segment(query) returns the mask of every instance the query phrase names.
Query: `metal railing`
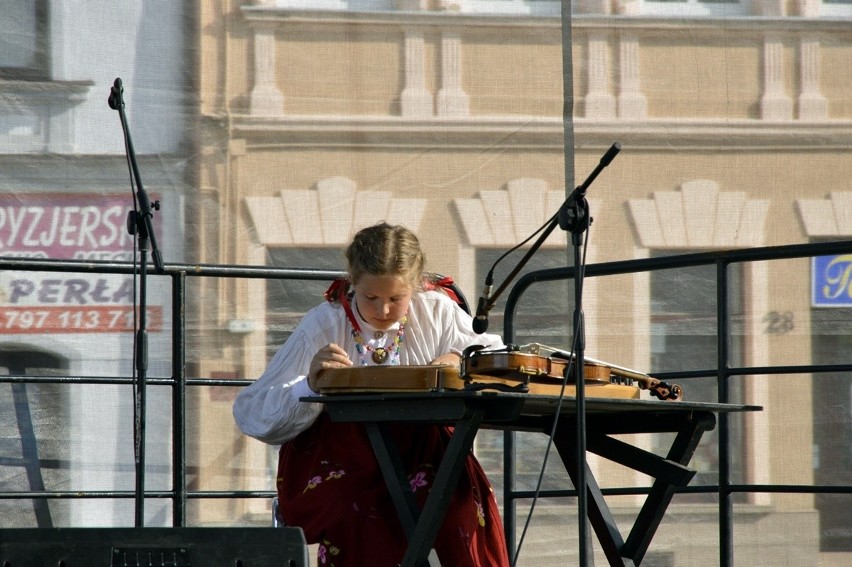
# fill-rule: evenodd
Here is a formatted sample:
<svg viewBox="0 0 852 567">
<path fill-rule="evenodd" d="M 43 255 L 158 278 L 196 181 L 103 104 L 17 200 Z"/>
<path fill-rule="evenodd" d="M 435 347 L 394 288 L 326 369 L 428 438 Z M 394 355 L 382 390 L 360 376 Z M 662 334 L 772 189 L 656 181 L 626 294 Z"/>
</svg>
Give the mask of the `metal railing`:
<svg viewBox="0 0 852 567">
<path fill-rule="evenodd" d="M 243 387 L 248 380 L 188 377 L 186 373 L 187 342 L 186 337 L 187 304 L 186 287 L 188 278 L 245 278 L 329 281 L 342 275 L 340 271 L 242 266 L 224 266 L 185 264 L 166 264 L 164 274 L 154 274 L 158 278 L 169 278 L 172 303 L 171 353 L 172 375 L 167 378 L 147 378 L 147 383 L 171 388 L 172 407 L 172 490 L 118 490 L 100 491 L 60 490 L 0 492 L 0 500 L 80 499 L 85 498 L 168 498 L 172 504 L 172 522 L 175 527 L 186 526 L 187 499 L 195 498 L 272 498 L 274 491 L 190 491 L 187 486 L 186 395 L 188 387 L 203 386 Z M 728 309 L 728 267 L 733 264 L 808 257 L 852 252 L 852 241 L 844 241 L 676 255 L 656 258 L 586 265 L 585 277 L 597 277 L 700 266 L 716 266 L 717 341 L 718 361 L 716 368 L 654 375 L 661 379 L 716 378 L 719 403 L 730 402 L 730 379 L 735 376 L 801 373 L 852 372 L 852 364 L 733 367 L 729 366 L 730 320 Z M 852 485 L 778 485 L 734 484 L 731 480 L 731 458 L 728 417 L 723 414 L 719 416 L 718 454 L 719 458 L 718 484 L 683 488 L 677 492 L 717 493 L 719 498 L 720 565 L 733 565 L 733 494 L 750 492 L 852 494 Z M 101 274 L 135 274 L 134 265 L 127 263 L 16 259 L 0 259 L 0 270 Z M 519 300 L 530 287 L 537 283 L 573 279 L 575 268 L 558 268 L 530 272 L 520 278 L 510 291 L 505 307 L 504 338 L 508 344 L 515 337 L 514 319 Z M 515 454 L 513 434 L 506 432 L 504 448 L 504 520 L 508 534 L 514 534 L 516 525 L 514 506 L 516 500 L 530 498 L 532 494 L 514 488 Z M 132 377 L 62 376 L 0 375 L 0 383 L 112 384 L 133 385 Z M 603 489 L 603 494 L 647 494 L 646 488 Z M 540 497 L 577 497 L 573 490 L 552 490 L 539 492 Z"/>
<path fill-rule="evenodd" d="M 146 377 L 145 384 L 170 388 L 172 409 L 172 490 L 155 490 L 143 489 L 138 486 L 135 490 L 84 490 L 0 491 L 0 500 L 101 499 L 134 499 L 140 501 L 146 498 L 167 499 L 172 502 L 172 524 L 177 527 L 186 526 L 186 514 L 187 500 L 194 498 L 273 498 L 275 491 L 190 491 L 187 487 L 186 405 L 187 387 L 208 386 L 242 387 L 248 384 L 249 380 L 188 377 L 186 371 L 187 340 L 186 336 L 187 306 L 186 288 L 188 278 L 248 278 L 314 281 L 330 281 L 345 274 L 341 271 L 263 267 L 186 264 L 166 264 L 164 274 L 156 274 L 150 266 L 147 275 L 170 280 L 171 300 L 171 377 Z M 1 258 L 0 271 L 43 272 L 93 274 L 138 274 L 132 263 L 60 260 L 42 260 Z M 133 386 L 136 379 L 132 376 L 63 376 L 8 375 L 0 377 L 0 383 L 21 384 L 88 384 Z M 136 471 L 143 476 L 145 471 Z"/>
<path fill-rule="evenodd" d="M 701 266 L 716 266 L 717 367 L 713 368 L 680 372 L 655 373 L 655 377 L 665 381 L 679 379 L 716 378 L 718 403 L 730 403 L 730 379 L 735 376 L 803 373 L 851 372 L 852 364 L 831 364 L 754 366 L 730 367 L 729 352 L 731 333 L 728 294 L 728 268 L 731 264 L 852 253 L 852 240 L 806 244 L 706 252 L 587 265 L 585 269 L 585 277 L 600 277 L 668 269 L 679 269 Z M 681 493 L 717 493 L 719 498 L 719 520 L 720 565 L 726 567 L 734 564 L 733 533 L 733 494 L 747 492 L 852 494 L 852 485 L 780 485 L 732 484 L 731 479 L 731 455 L 729 415 L 721 412 L 718 417 L 718 484 L 712 485 L 680 488 Z M 504 340 L 510 344 L 515 338 L 514 320 L 520 298 L 535 283 L 569 280 L 575 278 L 575 267 L 532 271 L 519 278 L 507 297 L 504 319 Z M 515 549 L 514 535 L 516 530 L 515 500 L 532 498 L 535 492 L 515 490 L 515 453 L 514 434 L 508 431 L 504 435 L 504 520 L 509 549 Z M 648 494 L 648 488 L 601 490 L 604 495 L 635 495 Z M 538 497 L 578 497 L 575 490 L 541 490 Z"/>
</svg>

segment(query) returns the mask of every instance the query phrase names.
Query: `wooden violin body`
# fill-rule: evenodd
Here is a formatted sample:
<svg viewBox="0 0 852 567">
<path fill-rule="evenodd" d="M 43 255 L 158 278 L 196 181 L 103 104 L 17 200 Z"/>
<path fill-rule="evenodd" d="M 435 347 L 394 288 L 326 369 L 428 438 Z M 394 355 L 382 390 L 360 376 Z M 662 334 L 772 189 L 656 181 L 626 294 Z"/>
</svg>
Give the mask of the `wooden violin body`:
<svg viewBox="0 0 852 567">
<path fill-rule="evenodd" d="M 557 379 L 560 384 L 567 372 L 571 371 L 567 383 L 572 385 L 572 391 L 576 389 L 576 373 L 570 353 L 549 349 L 554 353 L 560 353 L 560 356 L 545 356 L 539 353 L 541 345 L 535 345 L 528 353 L 511 348 L 494 351 L 483 351 L 476 347 L 469 348 L 464 354 L 462 361 L 462 377 L 478 374 L 512 378 L 529 382 L 548 382 Z M 678 400 L 683 398 L 683 389 L 678 385 L 670 385 L 646 374 L 586 357 L 584 361 L 584 383 L 587 390 L 600 385 L 607 385 L 624 387 L 636 385 L 636 398 L 640 389 L 645 389 L 660 400 Z"/>
<path fill-rule="evenodd" d="M 521 380 L 553 378 L 561 381 L 569 367 L 569 361 L 562 359 L 518 352 L 504 351 L 489 351 L 475 354 L 465 359 L 462 375 L 471 374 L 512 377 Z M 593 363 L 587 363 L 584 367 L 584 378 L 586 383 L 611 383 L 609 368 L 605 365 Z M 576 369 L 569 378 L 569 382 L 576 382 Z"/>
<path fill-rule="evenodd" d="M 564 377 L 569 368 L 568 360 L 519 352 L 501 350 L 484 352 L 466 353 L 462 362 L 462 377 L 470 382 L 468 388 L 484 389 L 490 386 L 505 384 L 531 394 L 576 396 L 576 372 L 566 381 Z M 632 385 L 614 383 L 610 378 L 609 368 L 602 364 L 590 363 L 584 365 L 584 395 L 593 398 L 610 398 L 639 399 L 640 389 Z"/>
</svg>

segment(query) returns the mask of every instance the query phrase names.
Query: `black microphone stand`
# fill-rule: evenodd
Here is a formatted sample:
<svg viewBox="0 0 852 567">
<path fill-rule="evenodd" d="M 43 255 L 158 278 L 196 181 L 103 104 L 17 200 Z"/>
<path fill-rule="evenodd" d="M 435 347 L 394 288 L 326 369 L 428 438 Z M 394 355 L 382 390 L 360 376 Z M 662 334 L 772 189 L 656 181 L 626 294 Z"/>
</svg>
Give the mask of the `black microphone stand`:
<svg viewBox="0 0 852 567">
<path fill-rule="evenodd" d="M 501 284 L 483 307 L 483 311 L 486 315 L 493 306 L 500 295 L 557 226 L 570 232 L 574 253 L 575 307 L 573 321 L 577 344 L 573 351 L 576 382 L 576 442 L 577 466 L 575 486 L 578 496 L 579 554 L 581 567 L 588 565 L 587 528 L 588 501 L 586 478 L 586 434 L 584 369 L 585 327 L 582 303 L 584 272 L 581 265 L 581 252 L 584 232 L 588 229 L 592 221 L 586 196 L 587 189 L 605 167 L 611 162 L 621 149 L 620 143 L 614 143 L 606 152 L 596 167 L 583 184 L 575 188 L 548 223 L 540 236 Z"/>
<path fill-rule="evenodd" d="M 109 107 L 118 111 L 124 136 L 126 150 L 132 176 L 135 181 L 137 206 L 129 214 L 127 220 L 127 230 L 132 235 L 137 235 L 139 255 L 139 305 L 138 324 L 134 344 L 134 360 L 137 373 L 137 393 L 135 401 L 135 465 L 136 469 L 135 498 L 135 527 L 144 527 L 145 430 L 146 424 L 146 380 L 148 361 L 147 310 L 147 254 L 150 241 L 155 268 L 159 274 L 164 272 L 163 262 L 157 245 L 152 223 L 153 209 L 159 209 L 159 202 L 151 203 L 143 187 L 124 110 L 123 89 L 121 78 L 116 78 L 108 99 Z"/>
<path fill-rule="evenodd" d="M 598 165 L 581 186 L 576 187 L 557 214 L 559 224 L 562 229 L 570 232 L 574 254 L 575 307 L 573 320 L 575 333 L 577 337 L 574 353 L 576 385 L 576 456 L 577 466 L 575 486 L 578 497 L 578 532 L 580 565 L 584 567 L 588 564 L 588 542 L 587 525 L 588 501 L 586 475 L 586 440 L 584 355 L 585 349 L 585 322 L 582 304 L 583 296 L 584 268 L 581 264 L 581 252 L 583 241 L 583 233 L 587 231 L 592 221 L 589 211 L 589 206 L 585 197 L 587 189 L 601 171 L 608 165 L 621 149 L 619 144 L 615 142 L 601 159 Z"/>
</svg>

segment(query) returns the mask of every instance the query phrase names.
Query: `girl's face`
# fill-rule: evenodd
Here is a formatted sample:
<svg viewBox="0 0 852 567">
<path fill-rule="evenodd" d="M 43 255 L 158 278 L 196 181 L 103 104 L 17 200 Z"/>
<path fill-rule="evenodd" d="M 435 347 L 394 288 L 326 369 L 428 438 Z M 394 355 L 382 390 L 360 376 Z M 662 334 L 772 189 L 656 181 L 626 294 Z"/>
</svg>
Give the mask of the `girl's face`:
<svg viewBox="0 0 852 567">
<path fill-rule="evenodd" d="M 380 276 L 368 274 L 363 274 L 355 287 L 355 302 L 359 313 L 366 322 L 380 330 L 387 329 L 401 319 L 407 312 L 413 291 L 412 286 L 396 276 Z"/>
</svg>

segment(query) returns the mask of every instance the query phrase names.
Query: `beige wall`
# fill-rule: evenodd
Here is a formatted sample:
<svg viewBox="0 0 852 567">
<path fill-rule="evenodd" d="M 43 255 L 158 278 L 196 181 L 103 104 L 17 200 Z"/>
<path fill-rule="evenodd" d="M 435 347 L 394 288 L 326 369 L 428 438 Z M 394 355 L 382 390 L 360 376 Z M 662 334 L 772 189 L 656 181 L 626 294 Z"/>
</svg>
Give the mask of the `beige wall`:
<svg viewBox="0 0 852 567">
<path fill-rule="evenodd" d="M 352 231 L 374 220 L 372 214 L 401 215 L 419 231 L 433 270 L 453 274 L 473 297 L 482 278 L 469 260 L 477 245 L 504 249 L 520 241 L 521 229 L 552 214 L 564 191 L 560 18 L 487 17 L 434 12 L 369 14 L 246 10 L 235 0 L 224 7 L 201 3 L 201 102 L 206 133 L 200 179 L 210 203 L 205 223 L 220 226 L 219 248 L 207 250 L 202 260 L 217 263 L 263 262 L 263 245 L 298 246 L 309 224 L 319 235 L 310 245 L 343 245 Z M 851 191 L 852 77 L 848 72 L 852 38 L 842 24 L 801 19 L 734 19 L 576 18 L 573 27 L 574 115 L 573 184 L 582 182 L 614 141 L 624 149 L 589 189 L 595 219 L 589 238 L 594 262 L 643 258 L 653 250 L 680 251 L 802 243 L 820 235 L 809 233 L 797 206 L 798 200 L 825 200 L 830 193 Z M 749 271 L 746 362 L 757 364 L 809 364 L 809 274 L 806 260 L 769 263 Z M 750 401 L 768 408 L 747 423 L 751 482 L 812 483 L 811 397 L 807 387 L 793 396 L 787 384 L 759 376 L 747 389 Z M 628 367 L 648 368 L 647 277 L 622 276 L 590 285 L 587 318 L 596 356 Z M 224 365 L 259 373 L 262 341 L 258 334 L 202 364 L 202 371 Z M 795 333 L 763 336 L 761 319 L 771 311 L 793 311 L 797 321 Z M 221 290 L 220 318 L 264 315 L 247 301 L 230 302 L 230 288 Z M 489 207 L 505 198 L 505 242 L 487 226 Z M 756 497 L 781 509 L 812 509 L 812 497 L 792 495 L 783 499 Z M 532 198 L 500 197 L 521 179 Z M 450 85 L 451 106 L 442 107 L 442 87 Z M 852 228 L 841 222 L 833 237 L 847 236 Z M 547 245 L 565 246 L 564 234 Z M 480 206 L 485 216 L 464 215 Z"/>
</svg>

